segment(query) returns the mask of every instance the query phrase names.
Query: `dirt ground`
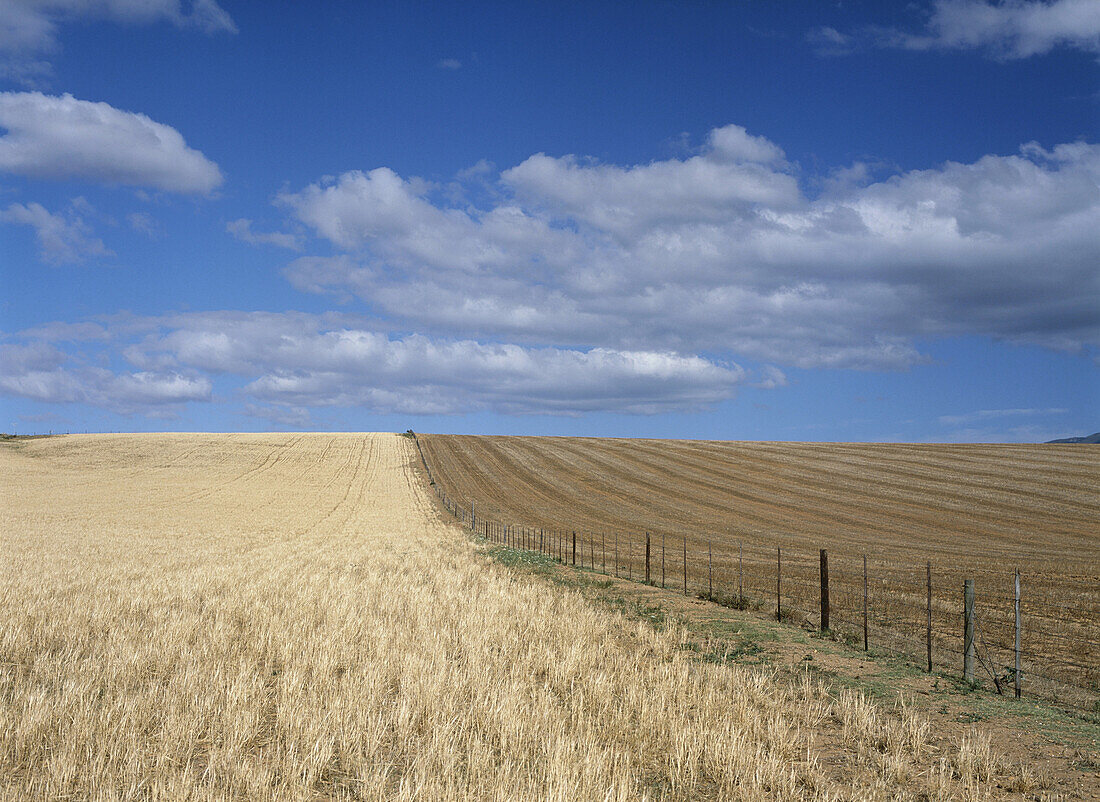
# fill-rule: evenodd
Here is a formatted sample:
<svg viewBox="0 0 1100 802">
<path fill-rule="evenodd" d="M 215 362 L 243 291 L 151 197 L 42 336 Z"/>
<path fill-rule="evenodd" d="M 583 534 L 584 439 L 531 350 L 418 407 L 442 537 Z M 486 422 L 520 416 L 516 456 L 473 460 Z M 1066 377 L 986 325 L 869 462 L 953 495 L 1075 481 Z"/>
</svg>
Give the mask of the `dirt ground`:
<svg viewBox="0 0 1100 802">
<path fill-rule="evenodd" d="M 1024 692 L 1072 702 L 1089 713 L 1100 703 L 1100 465 L 1100 448 L 1074 445 L 945 445 L 730 442 L 541 437 L 492 437 L 425 434 L 419 438 L 439 489 L 461 510 L 474 505 L 482 517 L 570 538 L 576 530 L 584 558 L 635 577 L 644 572 L 645 533 L 650 533 L 654 572 L 666 551 L 670 584 L 681 582 L 683 548 L 688 554 L 688 584 L 693 595 L 710 588 L 727 598 L 738 590 L 775 608 L 777 548 L 782 550 L 782 605 L 800 620 L 817 622 L 819 549 L 828 549 L 833 630 L 861 640 L 865 557 L 871 643 L 917 657 L 924 656 L 929 572 L 932 580 L 933 661 L 942 670 L 955 670 L 962 645 L 961 610 L 964 578 L 976 582 L 980 655 L 995 675 L 1011 684 L 1014 668 L 1014 569 L 1020 569 Z"/>
<path fill-rule="evenodd" d="M 1096 727 L 1051 709 L 936 685 L 900 664 L 848 652 L 843 644 L 673 593 L 554 565 L 548 558 L 475 541 L 441 510 L 418 469 L 411 441 L 392 435 L 268 435 L 71 436 L 0 443 L 0 798 L 325 799 L 731 799 L 1085 799 L 1098 797 Z M 896 706 L 898 688 L 915 701 Z"/>
<path fill-rule="evenodd" d="M 990 737 L 993 748 L 1008 763 L 1030 767 L 1035 787 L 1004 786 L 985 788 L 990 798 L 1061 799 L 1100 799 L 1100 720 L 1037 701 L 1007 697 L 971 687 L 948 675 L 920 671 L 907 661 L 879 652 L 865 652 L 820 632 L 780 623 L 761 611 L 739 611 L 677 592 L 561 565 L 554 559 L 481 541 L 493 558 L 519 571 L 528 572 L 550 582 L 574 588 L 594 602 L 660 627 L 671 621 L 684 626 L 694 635 L 698 653 L 706 660 L 772 668 L 779 673 L 812 674 L 837 690 L 854 688 L 890 711 L 902 706 L 917 711 L 931 723 L 931 759 L 947 759 L 969 733 L 979 731 Z M 843 752 L 822 743 L 823 756 L 841 770 L 848 758 Z"/>
</svg>

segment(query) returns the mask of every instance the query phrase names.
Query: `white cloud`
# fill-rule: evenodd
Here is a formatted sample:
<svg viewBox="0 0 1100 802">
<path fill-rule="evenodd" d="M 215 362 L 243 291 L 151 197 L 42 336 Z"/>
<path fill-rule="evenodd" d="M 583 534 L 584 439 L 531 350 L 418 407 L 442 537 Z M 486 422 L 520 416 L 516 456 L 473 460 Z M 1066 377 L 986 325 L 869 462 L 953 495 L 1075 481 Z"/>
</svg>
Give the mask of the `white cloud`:
<svg viewBox="0 0 1100 802">
<path fill-rule="evenodd" d="M 292 250 L 301 250 L 300 238 L 293 234 L 274 232 L 267 233 L 253 232 L 251 228 L 252 221 L 243 218 L 227 223 L 226 230 L 242 241 L 251 244 L 267 244 Z"/>
<path fill-rule="evenodd" d="M 954 48 L 988 48 L 998 55 L 1009 58 L 1022 58 L 1047 52 L 1058 46 L 1067 46 L 1091 52 L 1100 52 L 1100 4 L 1093 0 L 1056 0 L 1052 2 L 1013 0 L 995 5 L 984 0 L 940 0 L 936 5 L 929 27 L 931 32 L 928 44 L 933 47 Z M 912 41 L 913 46 L 920 47 L 924 44 L 919 38 Z"/>
<path fill-rule="evenodd" d="M 752 386 L 767 390 L 780 388 L 788 386 L 788 380 L 785 374 L 780 369 L 773 365 L 765 365 L 760 372 L 760 377 Z"/>
<path fill-rule="evenodd" d="M 634 166 L 605 165 L 584 158 L 537 155 L 502 173 L 485 206 L 453 205 L 450 193 L 384 168 L 352 173 L 279 196 L 279 204 L 345 253 L 332 257 L 307 257 L 292 264 L 285 274 L 300 289 L 361 297 L 375 314 L 410 328 L 449 337 L 627 350 L 725 353 L 801 367 L 896 369 L 923 362 L 916 340 L 955 335 L 985 335 L 1076 351 L 1100 346 L 1100 146 L 1077 142 L 1046 149 L 1029 142 L 1016 154 L 905 172 L 874 181 L 866 164 L 838 173 L 818 198 L 802 192 L 779 146 L 736 125 L 713 130 L 698 155 Z"/>
<path fill-rule="evenodd" d="M 165 408 L 191 401 L 209 401 L 213 384 L 205 377 L 174 372 L 158 372 L 144 371 L 115 373 L 105 368 L 81 364 L 53 346 L 42 342 L 31 342 L 26 344 L 0 344 L 0 393 L 50 403 L 86 403 L 124 413 L 164 414 Z"/>
<path fill-rule="evenodd" d="M 458 59 L 452 58 L 446 58 L 437 62 L 437 68 L 453 71 L 456 71 L 462 68 L 462 63 Z"/>
<path fill-rule="evenodd" d="M 41 58 L 59 50 L 59 25 L 81 19 L 100 19 L 127 24 L 148 24 L 164 20 L 178 27 L 199 29 L 209 34 L 225 32 L 236 33 L 237 29 L 229 14 L 213 0 L 194 0 L 189 4 L 176 0 L 5 0 L 0 6 L 0 75 L 29 82 L 49 74 L 49 63 Z"/>
<path fill-rule="evenodd" d="M 132 229 L 152 239 L 159 237 L 164 232 L 161 226 L 150 214 L 143 212 L 135 212 L 126 215 L 126 219 Z"/>
<path fill-rule="evenodd" d="M 284 427 L 298 429 L 315 427 L 315 424 L 309 410 L 303 407 L 285 406 L 265 406 L 248 403 L 244 408 L 243 414 L 248 416 L 267 420 L 273 427 Z"/>
<path fill-rule="evenodd" d="M 915 34 L 892 29 L 870 28 L 850 35 L 825 27 L 811 32 L 807 38 L 821 55 L 840 55 L 853 51 L 861 42 L 875 46 L 916 50 L 952 49 L 957 50 L 983 50 L 999 59 L 1020 59 L 1048 52 L 1058 47 L 1068 47 L 1092 53 L 1100 53 L 1100 4 L 1094 0 L 1006 0 L 996 3 L 985 0 L 938 0 L 934 4 L 925 30 Z"/>
<path fill-rule="evenodd" d="M 362 407 L 382 413 L 453 413 L 487 410 L 507 413 L 572 415 L 596 410 L 642 414 L 707 407 L 733 396 L 746 375 L 738 365 L 668 352 L 596 349 L 526 348 L 518 345 L 423 337 L 419 335 L 394 336 L 354 325 L 352 318 L 291 313 L 223 313 L 183 314 L 106 323 L 111 353 L 121 353 L 136 371 L 118 375 L 102 369 L 70 367 L 90 361 L 88 354 L 64 352 L 44 339 L 22 341 L 0 353 L 0 391 L 44 401 L 62 402 L 83 401 L 116 408 L 209 399 L 213 376 L 225 376 L 245 384 L 240 391 L 250 404 L 283 411 L 321 407 Z"/>
<path fill-rule="evenodd" d="M 945 415 L 938 418 L 939 423 L 953 426 L 1009 417 L 1032 417 L 1065 414 L 1069 410 L 1062 408 L 1016 408 L 1008 409 L 981 410 L 959 415 Z"/>
<path fill-rule="evenodd" d="M 50 96 L 38 92 L 0 93 L 0 128 L 8 129 L 0 139 L 0 171 L 38 178 L 71 179 L 145 187 L 180 193 L 209 193 L 223 182 L 219 167 L 201 153 L 187 146 L 183 138 L 175 129 L 152 120 L 145 115 L 118 110 L 108 104 L 78 100 L 70 95 Z"/>
<path fill-rule="evenodd" d="M 842 33 L 832 27 L 824 26 L 809 32 L 806 36 L 806 40 L 813 45 L 815 52 L 819 55 L 844 55 L 853 51 L 857 40 L 851 35 Z"/>
<path fill-rule="evenodd" d="M 72 214 L 68 217 L 51 213 L 40 204 L 32 202 L 28 204 L 12 204 L 0 211 L 0 222 L 28 225 L 34 229 L 39 244 L 40 258 L 45 262 L 56 265 L 80 262 L 89 257 L 112 255 L 101 240 L 93 236 L 90 228 L 79 215 Z"/>
</svg>

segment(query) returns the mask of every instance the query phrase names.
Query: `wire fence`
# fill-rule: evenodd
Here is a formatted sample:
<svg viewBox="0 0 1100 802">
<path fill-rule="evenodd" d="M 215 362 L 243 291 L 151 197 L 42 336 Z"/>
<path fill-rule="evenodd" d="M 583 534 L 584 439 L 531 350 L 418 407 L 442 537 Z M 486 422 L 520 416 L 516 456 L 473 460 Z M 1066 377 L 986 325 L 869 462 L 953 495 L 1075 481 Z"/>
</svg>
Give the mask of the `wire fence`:
<svg viewBox="0 0 1100 802">
<path fill-rule="evenodd" d="M 739 609 L 756 610 L 793 625 L 826 630 L 856 648 L 902 656 L 924 667 L 1006 695 L 1035 697 L 1090 714 L 1100 714 L 1100 583 L 1076 588 L 1068 604 L 1055 576 L 1033 576 L 1015 569 L 996 570 L 955 565 L 905 565 L 869 554 L 742 542 L 735 533 L 687 534 L 585 530 L 561 527 L 540 527 L 494 519 L 478 511 L 479 499 L 452 497 L 436 482 L 418 438 L 412 434 L 430 484 L 445 509 L 471 532 L 508 547 L 545 554 L 561 563 L 673 590 Z M 966 587 L 972 587 L 972 603 L 967 603 Z M 482 509 L 488 509 L 491 499 L 481 499 Z"/>
</svg>

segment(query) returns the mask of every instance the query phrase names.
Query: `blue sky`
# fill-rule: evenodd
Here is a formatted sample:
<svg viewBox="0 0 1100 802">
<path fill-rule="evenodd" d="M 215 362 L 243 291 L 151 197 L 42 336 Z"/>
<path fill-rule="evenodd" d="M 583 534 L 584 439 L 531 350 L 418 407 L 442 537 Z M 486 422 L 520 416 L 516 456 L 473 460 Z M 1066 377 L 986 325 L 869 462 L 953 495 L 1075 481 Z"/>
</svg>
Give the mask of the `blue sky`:
<svg viewBox="0 0 1100 802">
<path fill-rule="evenodd" d="M 156 0 L 11 0 L 0 5 L 0 429 L 10 431 L 347 429 L 794 440 L 1037 441 L 1100 429 L 1100 3 L 1088 0 L 879 3 L 766 2 L 373 4 Z"/>
</svg>

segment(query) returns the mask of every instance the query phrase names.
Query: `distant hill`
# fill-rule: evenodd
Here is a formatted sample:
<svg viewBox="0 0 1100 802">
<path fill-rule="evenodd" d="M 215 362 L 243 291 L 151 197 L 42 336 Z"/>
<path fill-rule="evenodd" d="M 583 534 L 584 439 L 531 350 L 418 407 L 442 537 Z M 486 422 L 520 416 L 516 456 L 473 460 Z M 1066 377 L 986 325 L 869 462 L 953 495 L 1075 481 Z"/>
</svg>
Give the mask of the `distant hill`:
<svg viewBox="0 0 1100 802">
<path fill-rule="evenodd" d="M 1079 437 L 1074 437 L 1052 440 L 1046 442 L 1056 444 L 1081 443 L 1088 444 L 1100 444 L 1100 431 L 1087 436 Z"/>
</svg>

